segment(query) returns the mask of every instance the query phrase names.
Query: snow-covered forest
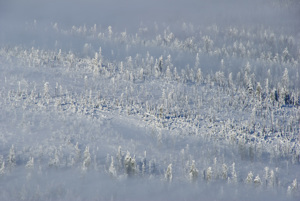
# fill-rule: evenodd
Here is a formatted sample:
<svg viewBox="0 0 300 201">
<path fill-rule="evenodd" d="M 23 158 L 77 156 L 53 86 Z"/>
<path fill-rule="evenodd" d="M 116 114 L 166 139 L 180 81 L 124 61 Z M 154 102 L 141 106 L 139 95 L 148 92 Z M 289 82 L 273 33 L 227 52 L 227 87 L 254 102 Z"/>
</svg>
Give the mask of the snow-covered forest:
<svg viewBox="0 0 300 201">
<path fill-rule="evenodd" d="M 168 0 L 138 1 L 105 0 L 66 1 L 11 0 L 0 4 L 0 200 L 300 200 L 300 77 L 300 3 L 296 0 L 237 0 L 221 1 Z"/>
</svg>

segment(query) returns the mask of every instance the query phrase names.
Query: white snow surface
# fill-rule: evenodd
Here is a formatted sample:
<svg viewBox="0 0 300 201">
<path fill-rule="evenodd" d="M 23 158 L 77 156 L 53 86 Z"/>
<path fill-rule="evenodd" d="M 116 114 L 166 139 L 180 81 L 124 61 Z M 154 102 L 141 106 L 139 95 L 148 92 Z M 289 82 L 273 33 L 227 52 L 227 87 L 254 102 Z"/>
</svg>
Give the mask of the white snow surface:
<svg viewBox="0 0 300 201">
<path fill-rule="evenodd" d="M 225 4 L 222 0 L 204 1 L 187 0 L 183 1 L 122 1 L 70 0 L 62 1 L 12 0 L 0 4 L 0 200 L 300 200 L 300 141 L 300 47 L 299 15 L 300 5 L 298 1 L 261 0 L 249 1 L 230 0 Z"/>
</svg>

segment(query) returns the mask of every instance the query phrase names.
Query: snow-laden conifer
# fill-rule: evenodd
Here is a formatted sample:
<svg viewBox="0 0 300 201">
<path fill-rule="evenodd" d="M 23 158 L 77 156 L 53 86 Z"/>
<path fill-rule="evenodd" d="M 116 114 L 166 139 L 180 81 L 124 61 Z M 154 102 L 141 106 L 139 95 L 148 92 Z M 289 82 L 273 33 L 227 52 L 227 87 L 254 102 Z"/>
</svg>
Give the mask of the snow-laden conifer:
<svg viewBox="0 0 300 201">
<path fill-rule="evenodd" d="M 211 181 L 213 176 L 213 174 L 212 167 L 208 167 L 206 171 L 205 179 L 208 181 Z"/>
<path fill-rule="evenodd" d="M 198 83 L 202 83 L 203 79 L 203 77 L 202 73 L 201 68 L 198 68 L 197 71 L 197 76 L 196 74 L 197 81 Z"/>
<path fill-rule="evenodd" d="M 298 188 L 297 179 L 294 179 L 291 185 L 288 186 L 287 193 L 290 197 L 291 196 L 295 193 L 296 193 Z"/>
<path fill-rule="evenodd" d="M 228 178 L 228 168 L 226 164 L 224 163 L 222 166 L 222 178 L 225 180 L 229 179 Z"/>
<path fill-rule="evenodd" d="M 25 167 L 29 170 L 35 169 L 34 168 L 34 159 L 35 158 L 31 157 L 30 158 L 26 164 Z"/>
<path fill-rule="evenodd" d="M 198 170 L 195 165 L 195 161 L 193 159 L 192 164 L 190 168 L 189 174 L 189 178 L 191 182 L 196 182 L 198 178 Z"/>
<path fill-rule="evenodd" d="M 172 164 L 173 163 L 169 164 L 165 173 L 165 180 L 168 182 L 172 182 L 173 175 L 172 174 Z"/>
<path fill-rule="evenodd" d="M 54 167 L 57 168 L 59 166 L 60 162 L 59 154 L 57 149 L 55 149 L 54 157 L 49 161 L 49 165 L 50 167 Z"/>
<path fill-rule="evenodd" d="M 232 166 L 231 179 L 231 180 L 233 183 L 237 183 L 237 176 L 235 168 L 235 163 L 233 163 Z"/>
<path fill-rule="evenodd" d="M 79 161 L 81 157 L 81 150 L 79 149 L 79 145 L 77 141 L 76 144 L 74 148 L 75 150 L 75 156 L 74 161 L 75 163 Z"/>
<path fill-rule="evenodd" d="M 166 73 L 166 79 L 170 81 L 172 78 L 172 73 L 170 69 L 170 66 L 167 66 Z"/>
<path fill-rule="evenodd" d="M 89 146 L 86 146 L 84 153 L 83 159 L 82 170 L 84 172 L 86 172 L 89 167 L 91 163 L 91 156 L 89 150 Z"/>
<path fill-rule="evenodd" d="M 128 150 L 124 160 L 125 172 L 125 174 L 129 177 L 131 177 L 135 175 L 136 171 L 136 162 L 134 157 L 133 159 L 130 155 L 130 153 Z"/>
<path fill-rule="evenodd" d="M 246 179 L 245 180 L 246 183 L 251 184 L 253 181 L 253 174 L 251 170 L 248 174 Z"/>
<path fill-rule="evenodd" d="M 14 146 L 13 144 L 10 149 L 8 157 L 8 162 L 7 160 L 9 168 L 11 168 L 15 167 L 16 163 L 16 158 Z"/>
<path fill-rule="evenodd" d="M 253 181 L 256 186 L 262 185 L 261 184 L 261 180 L 258 174 L 254 179 Z"/>
<path fill-rule="evenodd" d="M 5 162 L 4 160 L 1 164 L 0 171 L 0 176 L 5 174 Z"/>
<path fill-rule="evenodd" d="M 117 174 L 114 164 L 114 159 L 112 155 L 111 158 L 111 163 L 109 169 L 109 173 L 111 177 L 115 178 L 117 175 Z"/>
</svg>

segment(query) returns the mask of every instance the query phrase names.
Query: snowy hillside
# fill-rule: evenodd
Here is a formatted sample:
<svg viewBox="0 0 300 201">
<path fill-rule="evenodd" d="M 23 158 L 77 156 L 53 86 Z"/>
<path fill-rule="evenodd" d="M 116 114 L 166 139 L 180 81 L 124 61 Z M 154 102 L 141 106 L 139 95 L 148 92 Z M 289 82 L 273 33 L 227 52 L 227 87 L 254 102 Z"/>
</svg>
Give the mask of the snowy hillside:
<svg viewBox="0 0 300 201">
<path fill-rule="evenodd" d="M 116 0 L 99 2 L 92 0 L 82 2 L 58 1 L 40 3 L 35 0 L 27 2 L 13 0 L 9 3 L 0 3 L 0 128 L 0 200 L 300 200 L 300 194 L 300 121 L 300 32 L 298 19 L 300 6 L 297 1 L 258 0 L 241 2 L 232 0 L 226 5 L 220 1 L 164 1 L 143 2 L 130 0 L 127 5 Z"/>
</svg>

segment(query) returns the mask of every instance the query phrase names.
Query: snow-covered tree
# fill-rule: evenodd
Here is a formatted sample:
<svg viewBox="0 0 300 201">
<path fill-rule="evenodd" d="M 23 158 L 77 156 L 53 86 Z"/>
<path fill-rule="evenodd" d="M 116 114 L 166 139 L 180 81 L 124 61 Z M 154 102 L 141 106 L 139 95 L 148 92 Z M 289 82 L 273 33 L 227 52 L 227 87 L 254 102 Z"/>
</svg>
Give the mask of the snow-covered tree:
<svg viewBox="0 0 300 201">
<path fill-rule="evenodd" d="M 45 82 L 44 85 L 44 96 L 47 100 L 49 97 L 49 82 Z"/>
<path fill-rule="evenodd" d="M 99 67 L 102 67 L 98 65 L 99 61 L 98 51 L 97 53 L 96 51 L 94 58 L 93 57 L 91 68 L 93 69 L 91 69 L 93 73 L 94 76 L 98 76 L 99 74 Z"/>
<path fill-rule="evenodd" d="M 172 164 L 173 163 L 169 164 L 165 173 L 165 177 L 166 181 L 171 182 L 172 182 L 173 175 L 172 174 Z"/>
<path fill-rule="evenodd" d="M 195 161 L 193 159 L 192 163 L 189 173 L 189 177 L 191 182 L 196 182 L 198 178 L 198 171 L 195 165 Z"/>
<path fill-rule="evenodd" d="M 254 179 L 254 181 L 253 181 L 256 186 L 262 185 L 261 184 L 261 180 L 258 174 Z"/>
<path fill-rule="evenodd" d="M 174 71 L 173 72 L 174 78 L 175 80 L 179 80 L 180 79 L 179 75 L 177 71 L 177 69 L 178 68 L 174 67 Z"/>
<path fill-rule="evenodd" d="M 123 161 L 123 157 L 121 149 L 121 146 L 118 147 L 117 158 L 117 170 L 120 171 L 123 167 L 124 166 Z"/>
<path fill-rule="evenodd" d="M 76 144 L 74 148 L 75 150 L 75 156 L 74 161 L 75 163 L 79 161 L 81 157 L 81 150 L 79 148 L 78 142 L 76 142 Z"/>
<path fill-rule="evenodd" d="M 222 178 L 225 180 L 229 179 L 228 178 L 228 168 L 226 164 L 224 163 L 222 166 Z"/>
<path fill-rule="evenodd" d="M 252 171 L 250 171 L 247 176 L 247 177 L 245 181 L 246 183 L 251 184 L 253 181 L 253 175 Z"/>
<path fill-rule="evenodd" d="M 197 82 L 200 83 L 203 81 L 203 77 L 202 73 L 201 68 L 198 68 L 196 78 L 197 78 Z"/>
<path fill-rule="evenodd" d="M 232 166 L 231 179 L 231 180 L 233 183 L 237 183 L 237 176 L 235 168 L 235 163 L 233 163 Z"/>
<path fill-rule="evenodd" d="M 5 174 L 5 162 L 4 160 L 1 164 L 0 171 L 0 176 Z"/>
<path fill-rule="evenodd" d="M 26 164 L 25 167 L 29 170 L 35 169 L 34 168 L 34 159 L 35 158 L 31 157 L 30 158 Z"/>
<path fill-rule="evenodd" d="M 229 73 L 228 78 L 228 87 L 231 88 L 233 87 L 234 83 L 233 82 L 232 73 Z"/>
<path fill-rule="evenodd" d="M 253 90 L 253 86 L 251 78 L 249 77 L 247 73 L 245 73 L 244 80 L 245 85 L 247 90 L 249 94 L 252 94 Z"/>
<path fill-rule="evenodd" d="M 167 80 L 171 80 L 172 78 L 172 73 L 170 69 L 170 66 L 167 66 L 166 73 L 166 78 Z"/>
<path fill-rule="evenodd" d="M 140 80 L 144 80 L 145 76 L 144 78 L 144 70 L 145 69 L 141 68 L 139 74 Z"/>
<path fill-rule="evenodd" d="M 273 187 L 275 186 L 275 174 L 273 170 L 270 170 L 268 180 L 268 186 L 272 188 Z"/>
<path fill-rule="evenodd" d="M 224 86 L 225 82 L 225 77 L 224 72 L 218 71 L 215 73 L 215 77 L 216 81 L 219 85 L 220 86 Z"/>
<path fill-rule="evenodd" d="M 206 171 L 205 179 L 208 181 L 211 181 L 213 176 L 213 174 L 212 167 L 208 167 Z"/>
<path fill-rule="evenodd" d="M 203 47 L 205 51 L 205 52 L 209 53 L 208 52 L 212 51 L 213 45 L 214 44 L 213 40 L 211 40 L 209 36 L 206 36 L 202 37 L 202 38 L 204 45 L 204 47 Z"/>
<path fill-rule="evenodd" d="M 9 169 L 10 168 L 11 168 L 15 167 L 16 163 L 16 158 L 14 146 L 13 144 L 10 149 L 7 162 L 8 162 Z"/>
<path fill-rule="evenodd" d="M 154 65 L 154 74 L 157 79 L 161 74 L 161 72 L 157 58 Z"/>
<path fill-rule="evenodd" d="M 50 168 L 51 167 L 53 167 L 57 168 L 58 167 L 60 162 L 58 150 L 56 148 L 55 151 L 54 158 L 51 159 L 49 163 Z"/>
<path fill-rule="evenodd" d="M 257 82 L 256 93 L 256 95 L 259 101 L 261 100 L 262 90 L 262 86 L 261 88 L 260 82 Z"/>
<path fill-rule="evenodd" d="M 32 157 L 30 157 L 25 166 L 28 171 L 27 174 L 26 178 L 27 178 L 28 181 L 31 177 L 32 172 L 34 168 L 34 158 Z"/>
<path fill-rule="evenodd" d="M 165 61 L 165 65 L 169 67 L 171 71 L 173 68 L 172 60 L 171 57 L 170 53 L 167 57 L 167 59 Z"/>
<path fill-rule="evenodd" d="M 84 153 L 83 159 L 82 170 L 84 172 L 86 172 L 89 167 L 91 163 L 91 156 L 89 150 L 89 146 L 86 146 Z"/>
<path fill-rule="evenodd" d="M 128 150 L 124 160 L 125 172 L 125 174 L 129 177 L 131 177 L 135 175 L 136 171 L 136 162 L 134 157 L 133 159 L 130 155 L 130 153 Z"/>
<path fill-rule="evenodd" d="M 287 63 L 289 62 L 290 55 L 289 54 L 288 48 L 287 47 L 283 50 L 282 55 L 282 59 L 281 57 L 282 62 Z"/>
<path fill-rule="evenodd" d="M 196 69 L 200 68 L 200 64 L 199 53 L 196 54 L 195 65 L 195 69 Z"/>
<path fill-rule="evenodd" d="M 161 74 L 163 70 L 163 64 L 164 66 L 163 60 L 163 56 L 160 56 L 159 59 L 158 64 L 158 68 L 160 72 Z"/>
<path fill-rule="evenodd" d="M 292 183 L 289 187 L 288 185 L 287 193 L 290 197 L 293 193 L 297 192 L 298 187 L 297 180 L 296 178 L 295 181 L 294 179 Z"/>
<path fill-rule="evenodd" d="M 282 78 L 282 86 L 287 89 L 288 89 L 289 85 L 289 79 L 288 70 L 289 69 L 285 68 Z"/>
<path fill-rule="evenodd" d="M 111 163 L 109 169 L 109 173 L 112 178 L 115 178 L 117 175 L 116 168 L 115 170 L 114 163 L 114 159 L 112 155 L 111 157 Z"/>
<path fill-rule="evenodd" d="M 281 83 L 282 89 L 279 91 L 281 92 L 280 96 L 283 97 L 280 99 L 286 100 L 287 97 L 289 93 L 289 77 L 287 68 L 286 67 L 282 77 L 282 85 Z"/>
<path fill-rule="evenodd" d="M 108 26 L 108 35 L 111 40 L 111 38 L 113 33 L 112 28 L 111 26 Z"/>
</svg>

